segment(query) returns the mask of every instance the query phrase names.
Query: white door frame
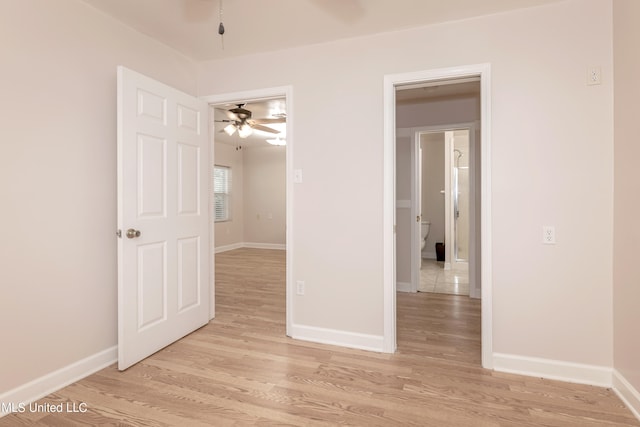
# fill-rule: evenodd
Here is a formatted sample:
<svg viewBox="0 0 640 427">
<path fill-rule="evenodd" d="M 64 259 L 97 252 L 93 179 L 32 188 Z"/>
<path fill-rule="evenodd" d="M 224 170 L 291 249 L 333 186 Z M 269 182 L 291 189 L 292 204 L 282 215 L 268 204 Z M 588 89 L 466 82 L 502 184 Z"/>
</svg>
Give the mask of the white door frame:
<svg viewBox="0 0 640 427">
<path fill-rule="evenodd" d="M 398 74 L 384 75 L 384 109 L 383 124 L 384 128 L 383 203 L 383 299 L 384 323 L 383 352 L 394 353 L 397 347 L 396 336 L 396 265 L 395 242 L 395 162 L 396 128 L 395 117 L 396 109 L 395 92 L 397 86 L 470 77 L 480 77 L 481 95 L 481 222 L 481 264 L 482 302 L 481 306 L 482 348 L 482 367 L 493 369 L 492 318 L 492 297 L 491 202 L 491 92 L 490 63 L 429 70 Z"/>
<path fill-rule="evenodd" d="M 285 287 L 286 297 L 286 335 L 291 337 L 291 331 L 293 307 L 292 276 L 293 257 L 294 253 L 293 242 L 293 178 L 292 180 L 294 135 L 293 122 L 293 86 L 287 86 L 276 87 L 213 95 L 200 97 L 211 106 L 213 105 L 227 103 L 231 104 L 240 102 L 265 100 L 276 98 L 285 98 L 287 119 L 286 128 L 286 230 L 286 283 Z M 211 300 L 210 319 L 215 318 L 215 275 L 212 271 L 210 287 Z M 215 258 L 214 235 L 214 227 L 212 223 L 211 227 L 212 255 Z M 213 155 L 210 164 L 213 165 Z M 213 148 L 213 137 L 211 143 Z M 214 258 L 211 263 L 214 264 Z"/>
</svg>

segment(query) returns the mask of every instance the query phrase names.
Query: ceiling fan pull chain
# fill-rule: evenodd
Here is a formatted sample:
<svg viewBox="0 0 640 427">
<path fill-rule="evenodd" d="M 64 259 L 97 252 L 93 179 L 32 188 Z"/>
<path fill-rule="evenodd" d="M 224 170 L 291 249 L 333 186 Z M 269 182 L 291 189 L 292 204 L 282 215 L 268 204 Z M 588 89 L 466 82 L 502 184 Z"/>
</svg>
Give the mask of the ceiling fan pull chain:
<svg viewBox="0 0 640 427">
<path fill-rule="evenodd" d="M 224 25 L 222 21 L 223 9 L 223 0 L 220 0 L 219 7 L 219 20 L 218 33 L 221 37 L 221 42 L 222 50 L 224 50 L 224 37 L 225 29 Z"/>
</svg>

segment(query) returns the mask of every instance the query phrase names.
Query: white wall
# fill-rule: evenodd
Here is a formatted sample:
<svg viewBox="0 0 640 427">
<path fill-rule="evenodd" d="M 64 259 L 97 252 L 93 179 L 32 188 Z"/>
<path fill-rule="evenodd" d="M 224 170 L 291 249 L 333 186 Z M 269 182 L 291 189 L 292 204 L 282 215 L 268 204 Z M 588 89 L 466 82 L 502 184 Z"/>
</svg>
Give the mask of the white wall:
<svg viewBox="0 0 640 427">
<path fill-rule="evenodd" d="M 225 250 L 242 246 L 263 245 L 281 247 L 286 244 L 286 147 L 265 144 L 261 146 L 245 146 L 240 150 L 236 150 L 234 146 L 215 142 L 215 164 L 232 167 L 231 220 L 215 223 L 215 246 L 217 250 Z"/>
<path fill-rule="evenodd" d="M 231 217 L 229 221 L 216 222 L 214 231 L 215 247 L 217 248 L 242 244 L 244 241 L 244 172 L 243 150 L 236 150 L 235 146 L 219 143 L 214 143 L 214 165 L 231 167 Z"/>
<path fill-rule="evenodd" d="M 635 403 L 636 414 L 640 414 L 640 342 L 638 330 L 640 323 L 640 311 L 637 306 L 640 299 L 640 271 L 638 267 L 638 254 L 640 254 L 640 222 L 637 217 L 640 207 L 640 178 L 637 165 L 640 158 L 640 148 L 637 125 L 639 113 L 638 102 L 640 98 L 640 59 L 637 54 L 637 47 L 640 36 L 640 28 L 637 24 L 640 17 L 640 3 L 635 0 L 615 0 L 614 5 L 615 105 L 615 191 L 614 206 L 615 210 L 614 237 L 614 289 L 614 367 L 635 390 L 635 398 L 630 392 L 626 395 L 629 401 Z"/>
<path fill-rule="evenodd" d="M 267 145 L 243 148 L 244 154 L 244 242 L 274 245 L 285 245 L 286 241 L 286 147 Z"/>
<path fill-rule="evenodd" d="M 422 209 L 423 219 L 430 221 L 430 230 L 423 253 L 434 259 L 436 258 L 435 243 L 440 242 L 445 242 L 445 195 L 440 193 L 445 189 L 445 141 L 443 132 L 431 133 L 421 135 L 421 141 L 423 162 L 422 183 Z"/>
<path fill-rule="evenodd" d="M 413 221 L 411 208 L 412 204 L 411 183 L 412 177 L 411 173 L 412 169 L 411 155 L 412 147 L 412 138 L 398 132 L 396 139 L 396 256 L 396 280 L 399 289 L 409 289 L 411 282 L 412 244 L 411 228 Z"/>
<path fill-rule="evenodd" d="M 295 137 L 293 167 L 304 170 L 304 183 L 294 186 L 293 280 L 306 280 L 306 295 L 294 297 L 293 323 L 381 337 L 383 330 L 382 257 L 383 75 L 467 64 L 490 63 L 492 72 L 492 242 L 494 346 L 495 352 L 604 366 L 612 365 L 612 218 L 613 192 L 611 0 L 568 0 L 557 4 L 475 19 L 203 64 L 200 70 L 200 94 L 206 95 L 292 84 Z M 601 65 L 605 79 L 601 86 L 586 86 L 586 69 L 594 64 Z M 558 245 L 541 245 L 541 225 L 556 225 Z"/>
<path fill-rule="evenodd" d="M 480 120 L 480 96 L 467 95 L 458 97 L 440 98 L 417 103 L 397 104 L 397 127 L 402 128 L 431 126 L 449 124 L 471 123 Z"/>
<path fill-rule="evenodd" d="M 117 345 L 116 271 L 116 65 L 124 65 L 190 93 L 196 92 L 196 72 L 194 64 L 180 55 L 74 0 L 5 0 L 0 3 L 0 37 L 2 65 L 0 120 L 0 198 L 2 202 L 0 240 L 0 324 L 3 328 L 0 356 L 0 394 L 45 374 Z"/>
</svg>

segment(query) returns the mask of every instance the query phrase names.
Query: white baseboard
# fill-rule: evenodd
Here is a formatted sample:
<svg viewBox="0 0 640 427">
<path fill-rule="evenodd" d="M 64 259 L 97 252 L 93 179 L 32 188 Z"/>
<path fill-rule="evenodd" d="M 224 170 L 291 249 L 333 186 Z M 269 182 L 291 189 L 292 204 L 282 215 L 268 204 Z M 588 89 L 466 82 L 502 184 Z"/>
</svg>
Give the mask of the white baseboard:
<svg viewBox="0 0 640 427">
<path fill-rule="evenodd" d="M 28 404 L 37 400 L 108 366 L 117 361 L 117 345 L 85 358 L 27 383 L 0 395 L 0 401 L 2 408 L 0 412 L 0 418 L 8 413 L 5 409 L 12 407 L 18 407 L 19 404 Z"/>
<path fill-rule="evenodd" d="M 291 329 L 291 338 L 300 340 L 333 345 L 378 352 L 383 352 L 383 337 L 381 336 L 356 333 L 301 325 L 293 325 Z"/>
<path fill-rule="evenodd" d="M 436 260 L 437 258 L 437 254 L 434 252 L 427 252 L 423 251 L 420 256 L 424 259 Z"/>
<path fill-rule="evenodd" d="M 282 250 L 286 250 L 286 245 L 284 244 L 259 243 L 245 242 L 244 242 L 243 245 L 244 248 L 263 249 Z"/>
<path fill-rule="evenodd" d="M 537 358 L 506 354 L 493 353 L 493 367 L 496 371 L 543 378 L 604 387 L 612 387 L 612 368 L 600 366 L 566 362 L 548 359 Z"/>
<path fill-rule="evenodd" d="M 396 291 L 403 292 L 412 292 L 412 288 L 411 283 L 405 282 L 396 282 Z"/>
<path fill-rule="evenodd" d="M 282 250 L 286 250 L 286 245 L 284 244 L 257 243 L 248 242 L 241 242 L 232 244 L 216 247 L 214 251 L 215 253 L 219 253 L 233 250 L 242 248 L 265 249 Z"/>
<path fill-rule="evenodd" d="M 235 243 L 233 244 L 221 246 L 215 248 L 214 253 L 219 253 L 228 251 L 242 248 L 243 246 L 244 248 L 243 243 Z"/>
<path fill-rule="evenodd" d="M 613 372 L 613 389 L 638 420 L 640 420 L 640 392 L 633 387 L 625 378 L 621 373 L 614 369 Z"/>
</svg>

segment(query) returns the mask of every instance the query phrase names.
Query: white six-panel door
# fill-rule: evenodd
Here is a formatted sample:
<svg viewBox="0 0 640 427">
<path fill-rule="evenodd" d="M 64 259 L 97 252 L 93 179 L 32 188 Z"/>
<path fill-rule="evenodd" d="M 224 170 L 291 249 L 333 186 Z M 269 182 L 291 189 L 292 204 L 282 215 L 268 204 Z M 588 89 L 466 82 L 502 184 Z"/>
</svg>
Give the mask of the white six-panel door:
<svg viewBox="0 0 640 427">
<path fill-rule="evenodd" d="M 118 228 L 121 235 L 118 240 L 118 369 L 123 370 L 207 323 L 209 319 L 209 236 L 208 199 L 209 161 L 207 104 L 198 99 L 123 67 L 118 67 Z"/>
</svg>

